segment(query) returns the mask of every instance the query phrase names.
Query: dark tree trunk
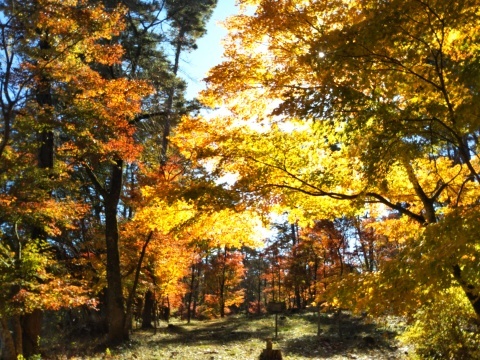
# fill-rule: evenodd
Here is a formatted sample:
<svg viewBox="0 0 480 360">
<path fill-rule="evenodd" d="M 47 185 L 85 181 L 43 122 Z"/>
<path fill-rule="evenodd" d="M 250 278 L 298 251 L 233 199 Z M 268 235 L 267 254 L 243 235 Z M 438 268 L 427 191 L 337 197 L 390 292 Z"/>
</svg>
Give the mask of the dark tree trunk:
<svg viewBox="0 0 480 360">
<path fill-rule="evenodd" d="M 17 351 L 13 335 L 8 325 L 8 321 L 4 317 L 0 317 L 0 342 L 3 346 L 2 359 L 7 360 L 17 360 L 17 356 L 23 353 L 17 353 Z"/>
<path fill-rule="evenodd" d="M 300 309 L 302 305 L 301 299 L 300 284 L 299 285 L 300 277 L 300 265 L 297 258 L 297 246 L 299 242 L 297 225 L 293 223 L 291 225 L 291 232 L 293 247 L 292 245 L 293 251 L 293 255 L 294 261 L 293 268 L 294 284 L 295 306 L 298 309 Z"/>
<path fill-rule="evenodd" d="M 106 253 L 107 262 L 106 266 L 107 278 L 107 287 L 106 292 L 107 306 L 108 342 L 113 345 L 121 343 L 129 339 L 129 332 L 125 329 L 126 318 L 124 301 L 122 287 L 122 280 L 120 264 L 118 220 L 117 219 L 118 206 L 122 189 L 123 169 L 123 161 L 117 158 L 111 169 L 108 187 L 100 183 L 92 169 L 88 166 L 85 168 L 96 189 L 100 193 L 103 198 L 105 217 L 105 231 Z"/>
<path fill-rule="evenodd" d="M 39 134 L 40 145 L 38 159 L 38 163 L 39 167 L 45 169 L 49 169 L 53 168 L 54 162 L 54 135 L 53 131 L 44 131 Z"/>
<path fill-rule="evenodd" d="M 43 313 L 40 309 L 35 309 L 32 313 L 24 315 L 21 319 L 22 335 L 23 354 L 25 358 L 32 356 L 39 353 L 39 342 L 41 331 L 42 321 L 43 317 Z"/>
<path fill-rule="evenodd" d="M 261 304 L 262 300 L 261 297 L 262 293 L 261 286 L 261 279 L 259 275 L 258 280 L 257 298 L 258 299 L 257 310 L 256 308 L 257 315 L 261 315 Z"/>
<path fill-rule="evenodd" d="M 134 282 L 127 301 L 125 323 L 125 331 L 128 332 L 131 328 L 132 319 L 133 311 L 133 305 L 139 280 L 141 270 L 144 257 L 146 253 L 146 250 L 153 236 L 153 231 L 151 231 L 147 237 L 142 247 L 142 250 L 136 267 L 135 274 Z"/>
<path fill-rule="evenodd" d="M 124 301 L 122 291 L 122 285 L 120 267 L 120 259 L 118 245 L 118 235 L 116 214 L 116 210 L 106 210 L 106 232 L 107 266 L 107 311 L 108 333 L 108 341 L 111 343 L 119 343 L 128 339 L 128 335 L 125 334 L 124 327 L 125 314 L 124 307 Z"/>
<path fill-rule="evenodd" d="M 23 333 L 20 315 L 16 315 L 12 317 L 11 322 L 12 320 L 13 337 L 17 356 L 21 355 L 23 356 Z"/>
<path fill-rule="evenodd" d="M 161 165 L 165 167 L 167 160 L 167 153 L 169 142 L 169 138 L 171 130 L 172 124 L 173 107 L 176 88 L 172 86 L 167 92 L 168 95 L 166 105 L 166 114 L 165 118 L 164 129 L 162 138 L 161 161 Z M 182 42 L 178 41 L 176 46 L 175 53 L 173 68 L 173 73 L 176 77 L 179 67 L 180 56 L 182 51 Z M 184 29 L 181 29 L 179 36 L 178 34 L 179 39 L 183 38 L 185 31 Z"/>
<path fill-rule="evenodd" d="M 119 240 L 118 224 L 117 215 L 118 205 L 121 193 L 123 164 L 122 160 L 117 160 L 115 165 L 112 167 L 110 183 L 110 189 L 103 192 L 105 209 L 105 235 L 107 255 L 107 311 L 108 333 L 108 342 L 111 344 L 119 344 L 129 339 L 128 332 L 125 329 L 125 311 L 123 294 L 122 289 L 122 281 L 120 265 L 120 256 L 118 244 Z"/>
<path fill-rule="evenodd" d="M 40 74 L 40 80 L 37 85 L 36 94 L 36 101 L 43 109 L 44 113 L 40 119 L 39 119 L 42 124 L 51 124 L 52 122 L 53 115 L 51 110 L 53 106 L 52 92 L 51 85 L 51 81 L 46 74 Z M 54 132 L 50 129 L 46 129 L 38 134 L 40 145 L 38 155 L 38 166 L 43 169 L 49 169 L 53 168 L 54 160 Z M 39 47 L 41 51 L 46 51 L 50 49 L 50 46 L 47 34 L 43 34 L 43 36 L 39 43 Z"/>
<path fill-rule="evenodd" d="M 219 299 L 220 315 L 222 319 L 225 315 L 225 293 L 226 289 L 225 288 L 226 278 L 227 256 L 227 249 L 225 246 L 224 251 L 223 265 L 221 277 L 219 280 Z"/>
<path fill-rule="evenodd" d="M 223 282 L 220 286 L 220 297 L 219 301 L 220 313 L 220 317 L 223 318 L 225 317 L 225 298 L 224 289 L 224 285 Z"/>
<path fill-rule="evenodd" d="M 474 310 L 478 320 L 480 321 L 480 293 L 477 289 L 477 287 L 473 285 L 468 283 L 464 280 L 462 275 L 462 271 L 459 265 L 453 265 L 453 275 L 456 281 L 460 284 L 473 309 Z"/>
<path fill-rule="evenodd" d="M 192 270 L 191 274 L 190 287 L 187 300 L 187 323 L 190 323 L 191 319 L 192 311 L 192 306 L 194 293 L 195 279 L 195 265 L 192 265 L 191 270 Z"/>
<path fill-rule="evenodd" d="M 53 116 L 52 109 L 53 105 L 51 85 L 51 81 L 46 74 L 39 74 L 40 78 L 36 90 L 36 100 L 39 106 L 43 109 L 43 114 L 36 119 L 40 124 L 45 125 L 47 129 L 43 130 L 38 134 L 39 146 L 37 155 L 38 157 L 38 167 L 41 169 L 52 169 L 54 165 L 54 134 L 51 128 L 48 124 L 52 123 Z M 40 338 L 43 313 L 40 309 L 34 309 L 33 312 L 23 315 L 20 320 L 14 317 L 14 331 L 16 338 L 15 343 L 17 355 L 22 355 L 26 358 L 39 353 L 39 338 Z M 34 225 L 31 230 L 31 235 L 32 241 L 47 239 L 47 235 L 40 225 Z M 42 34 L 39 44 L 40 51 L 48 51 L 50 47 L 47 34 Z M 43 189 L 47 195 L 51 193 L 52 189 L 44 188 Z M 19 249 L 18 258 L 20 260 L 20 247 Z"/>
<path fill-rule="evenodd" d="M 153 316 L 154 312 L 154 308 L 155 302 L 154 295 L 152 291 L 148 290 L 145 294 L 144 307 L 143 306 L 142 319 L 142 323 L 141 328 L 144 329 L 149 329 L 153 328 L 152 323 L 154 319 Z"/>
</svg>

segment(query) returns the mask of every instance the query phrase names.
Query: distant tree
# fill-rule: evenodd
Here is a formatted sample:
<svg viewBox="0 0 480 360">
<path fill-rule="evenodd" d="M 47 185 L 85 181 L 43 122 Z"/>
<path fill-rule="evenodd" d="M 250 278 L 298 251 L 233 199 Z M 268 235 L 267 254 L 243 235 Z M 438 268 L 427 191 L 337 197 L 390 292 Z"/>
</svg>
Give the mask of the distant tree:
<svg viewBox="0 0 480 360">
<path fill-rule="evenodd" d="M 222 249 L 218 249 L 210 256 L 204 271 L 205 281 L 204 306 L 214 314 L 223 317 L 230 312 L 229 308 L 233 306 L 238 307 L 244 302 L 244 290 L 241 285 L 245 271 L 243 264 L 243 256 L 241 252 L 237 251 L 230 251 L 225 247 Z"/>
<path fill-rule="evenodd" d="M 245 290 L 245 302 L 244 306 L 247 313 L 259 315 L 266 309 L 266 305 L 264 301 L 264 273 L 267 267 L 263 252 L 259 249 L 243 248 L 245 269 L 246 271 L 245 278 L 242 285 Z"/>
</svg>

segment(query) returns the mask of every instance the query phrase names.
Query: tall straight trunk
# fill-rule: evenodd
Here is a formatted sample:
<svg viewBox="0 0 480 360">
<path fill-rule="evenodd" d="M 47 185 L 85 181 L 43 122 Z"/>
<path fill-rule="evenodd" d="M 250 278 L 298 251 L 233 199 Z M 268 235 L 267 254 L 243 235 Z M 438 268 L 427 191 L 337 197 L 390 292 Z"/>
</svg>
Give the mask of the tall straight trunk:
<svg viewBox="0 0 480 360">
<path fill-rule="evenodd" d="M 191 319 L 192 311 L 191 307 L 192 307 L 193 298 L 194 294 L 195 278 L 195 267 L 194 263 L 191 267 L 192 273 L 191 271 L 190 287 L 187 300 L 187 323 L 190 323 Z"/>
<path fill-rule="evenodd" d="M 36 90 L 36 100 L 39 106 L 43 109 L 44 113 L 39 120 L 41 123 L 45 124 L 51 123 L 53 116 L 52 110 L 53 104 L 51 82 L 46 74 L 41 74 Z M 38 167 L 45 169 L 49 169 L 53 168 L 54 162 L 54 135 L 53 130 L 47 127 L 38 134 L 40 145 L 38 153 Z M 47 33 L 46 35 L 45 33 L 39 43 L 39 47 L 41 51 L 47 51 L 51 48 L 49 42 Z"/>
<path fill-rule="evenodd" d="M 175 88 L 173 85 L 167 92 L 168 95 L 166 103 L 165 115 L 165 121 L 163 134 L 162 138 L 161 159 L 161 165 L 165 167 L 167 160 L 167 153 L 169 141 L 168 139 L 170 135 L 171 131 L 172 123 L 173 107 L 175 95 Z M 175 50 L 174 62 L 172 71 L 173 75 L 177 76 L 179 68 L 180 57 L 182 50 L 183 43 L 182 40 L 185 35 L 185 29 L 181 28 L 178 35 L 178 39 Z"/>
<path fill-rule="evenodd" d="M 271 284 L 272 292 L 272 301 L 275 302 L 276 300 L 275 282 L 275 273 L 273 269 L 272 271 L 272 280 Z"/>
<path fill-rule="evenodd" d="M 258 280 L 257 296 L 258 302 L 256 311 L 257 313 L 257 315 L 261 315 L 261 300 L 262 302 L 261 295 L 262 294 L 261 287 L 261 279 L 259 275 Z"/>
<path fill-rule="evenodd" d="M 122 281 L 120 263 L 118 222 L 117 215 L 122 185 L 123 167 L 123 161 L 118 159 L 111 169 L 110 189 L 104 192 L 105 218 L 105 236 L 107 255 L 107 311 L 108 333 L 108 342 L 112 344 L 117 344 L 122 342 L 128 340 L 128 331 L 125 331 L 125 311 L 122 287 Z"/>
<path fill-rule="evenodd" d="M 222 272 L 219 284 L 219 297 L 220 315 L 222 319 L 225 315 L 225 295 L 226 271 L 227 253 L 227 249 L 225 246 L 224 251 L 224 255 Z"/>
<path fill-rule="evenodd" d="M 119 343 L 129 338 L 125 333 L 124 328 L 125 317 L 124 302 L 122 290 L 122 283 L 120 267 L 120 258 L 118 246 L 118 234 L 116 206 L 114 207 L 107 202 L 105 210 L 105 218 L 106 226 L 105 233 L 107 256 L 107 263 L 106 267 L 107 273 L 107 311 L 108 333 L 108 340 L 112 343 Z"/>
<path fill-rule="evenodd" d="M 144 329 L 149 329 L 153 327 L 152 324 L 154 317 L 153 317 L 155 301 L 154 300 L 154 295 L 152 291 L 151 290 L 147 290 L 145 294 L 144 307 L 143 306 L 142 317 L 142 323 L 141 328 Z"/>
<path fill-rule="evenodd" d="M 310 297 L 311 299 L 315 299 L 316 298 L 317 290 L 318 274 L 319 260 L 318 256 L 315 255 L 314 267 L 313 268 L 312 272 L 313 282 L 314 286 L 310 287 L 311 289 Z"/>
<path fill-rule="evenodd" d="M 197 267 L 197 280 L 194 287 L 193 297 L 192 314 L 195 319 L 196 314 L 196 310 L 199 296 L 200 289 L 201 269 L 200 263 Z"/>
<path fill-rule="evenodd" d="M 108 188 L 100 183 L 92 169 L 88 166 L 85 168 L 89 177 L 97 190 L 103 198 L 105 217 L 105 237 L 107 265 L 106 263 L 107 281 L 106 297 L 107 299 L 107 314 L 108 334 L 107 339 L 110 344 L 119 344 L 129 339 L 128 331 L 125 330 L 126 317 L 122 286 L 122 280 L 120 264 L 119 239 L 118 222 L 117 218 L 118 206 L 122 189 L 123 169 L 123 161 L 120 159 L 116 159 L 110 170 L 110 176 L 108 184 Z"/>
<path fill-rule="evenodd" d="M 294 286 L 295 304 L 296 309 L 300 309 L 302 305 L 301 301 L 300 284 L 299 285 L 300 279 L 300 265 L 297 259 L 297 245 L 299 241 L 297 226 L 298 227 L 295 223 L 292 223 L 291 226 L 292 237 L 293 249 L 293 256 L 294 260 L 293 267 Z"/>
</svg>

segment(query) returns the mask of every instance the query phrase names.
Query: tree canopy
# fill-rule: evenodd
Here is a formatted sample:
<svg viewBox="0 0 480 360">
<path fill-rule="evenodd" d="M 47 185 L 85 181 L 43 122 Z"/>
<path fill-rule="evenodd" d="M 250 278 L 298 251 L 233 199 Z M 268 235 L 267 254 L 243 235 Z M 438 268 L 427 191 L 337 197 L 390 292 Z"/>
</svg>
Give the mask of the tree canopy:
<svg viewBox="0 0 480 360">
<path fill-rule="evenodd" d="M 324 218 L 333 219 L 345 216 L 366 216 L 374 221 L 368 226 L 392 245 L 396 243 L 398 254 L 381 260 L 378 271 L 351 275 L 331 291 L 332 300 L 352 306 L 381 312 L 392 308 L 399 313 L 415 312 L 419 301 L 424 301 L 435 292 L 453 287 L 461 288 L 473 311 L 480 317 L 480 290 L 477 285 L 479 246 L 474 234 L 478 216 L 479 166 L 478 75 L 478 28 L 480 21 L 476 1 L 451 2 L 447 1 L 260 1 L 242 1 L 246 12 L 230 19 L 226 25 L 229 31 L 225 47 L 226 60 L 211 70 L 207 80 L 208 88 L 203 94 L 203 101 L 211 106 L 224 108 L 219 116 L 192 118 L 183 123 L 181 132 L 200 131 L 187 152 L 204 165 L 207 158 L 214 158 L 218 176 L 232 175 L 236 180 L 234 188 L 248 193 L 251 203 L 257 199 L 281 209 L 289 209 L 292 221 L 299 220 L 304 224 Z"/>
<path fill-rule="evenodd" d="M 0 285 L 7 290 L 0 294 L 0 340 L 5 344 L 7 360 L 36 354 L 42 312 L 78 308 L 99 312 L 97 327 L 107 332 L 111 344 L 127 341 L 133 318 L 141 313 L 143 327 L 151 327 L 159 306 L 167 319 L 171 310 L 186 318 L 222 316 L 239 309 L 260 314 L 269 301 L 283 301 L 294 308 L 327 303 L 376 316 L 395 313 L 417 323 L 409 329 L 411 338 L 440 350 L 444 337 L 431 342 L 423 333 L 446 333 L 426 317 L 449 321 L 447 312 L 434 310 L 438 301 L 462 319 L 457 329 L 465 344 L 476 343 L 466 329 L 480 320 L 479 165 L 480 107 L 480 15 L 477 1 L 417 0 L 239 0 L 239 13 L 227 20 L 224 61 L 211 69 L 198 102 L 185 100 L 186 82 L 180 77 L 183 54 L 196 48 L 217 1 L 142 1 L 0 1 Z M 268 236 L 261 228 L 271 222 L 272 228 Z M 449 353 L 453 358 L 470 346 Z"/>
</svg>

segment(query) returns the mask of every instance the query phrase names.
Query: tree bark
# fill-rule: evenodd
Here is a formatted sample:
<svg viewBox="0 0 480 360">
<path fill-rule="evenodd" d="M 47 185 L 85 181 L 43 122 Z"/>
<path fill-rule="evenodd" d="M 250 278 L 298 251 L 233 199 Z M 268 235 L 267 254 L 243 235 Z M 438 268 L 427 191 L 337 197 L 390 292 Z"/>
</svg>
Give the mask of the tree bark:
<svg viewBox="0 0 480 360">
<path fill-rule="evenodd" d="M 118 244 L 119 240 L 117 213 L 120 196 L 121 192 L 123 171 L 123 160 L 117 160 L 115 165 L 112 167 L 109 191 L 103 191 L 104 196 L 105 214 L 105 235 L 107 255 L 107 311 L 108 333 L 108 342 L 111 344 L 119 344 L 129 339 L 128 331 L 125 331 L 125 313 L 120 263 L 120 256 Z"/>
<path fill-rule="evenodd" d="M 172 122 L 173 105 L 174 101 L 175 93 L 175 87 L 173 86 L 168 89 L 167 93 L 168 95 L 166 103 L 166 107 L 165 114 L 166 112 L 165 120 L 164 129 L 162 137 L 161 160 L 161 165 L 165 167 L 167 160 L 167 153 L 169 142 L 169 137 L 171 132 Z M 180 56 L 182 51 L 182 41 L 178 41 L 176 46 L 175 53 L 173 68 L 173 75 L 177 76 L 178 71 L 179 67 Z M 182 39 L 185 34 L 185 30 L 182 28 L 177 38 Z"/>
<path fill-rule="evenodd" d="M 197 268 L 197 280 L 194 287 L 193 297 L 192 314 L 193 318 L 197 317 L 196 316 L 196 311 L 199 294 L 200 287 L 201 271 L 201 265 L 199 264 Z"/>
<path fill-rule="evenodd" d="M 225 314 L 225 289 L 226 277 L 227 255 L 227 249 L 225 246 L 224 251 L 223 262 L 223 266 L 222 270 L 221 277 L 219 280 L 219 300 L 220 314 L 221 318 L 224 318 Z"/>
<path fill-rule="evenodd" d="M 190 323 L 191 319 L 192 311 L 191 307 L 192 305 L 194 292 L 195 278 L 195 265 L 194 263 L 191 267 L 191 271 L 190 287 L 187 300 L 187 323 Z"/>
<path fill-rule="evenodd" d="M 110 178 L 108 184 L 108 188 L 100 183 L 92 169 L 88 166 L 85 167 L 87 173 L 96 189 L 103 198 L 105 217 L 105 236 L 107 264 L 106 263 L 107 281 L 106 297 L 107 299 L 107 314 L 108 334 L 107 339 L 108 343 L 114 345 L 119 344 L 129 339 L 129 333 L 125 329 L 126 315 L 122 287 L 122 280 L 120 262 L 118 220 L 117 221 L 118 206 L 120 199 L 122 189 L 123 171 L 123 160 L 116 159 L 110 170 Z"/>
<path fill-rule="evenodd" d="M 143 310 L 142 315 L 142 323 L 141 328 L 144 329 L 150 329 L 152 328 L 154 305 L 155 303 L 153 293 L 150 289 L 145 294 L 145 298 Z"/>
<path fill-rule="evenodd" d="M 153 236 L 153 231 L 151 231 L 147 237 L 142 247 L 141 253 L 136 268 L 134 282 L 127 301 L 126 312 L 125 320 L 126 320 L 124 327 L 126 332 L 130 331 L 131 326 L 133 311 L 133 304 L 138 284 L 141 270 L 144 257 L 145 257 L 147 247 L 151 240 Z"/>
<path fill-rule="evenodd" d="M 257 307 L 256 311 L 257 315 L 261 315 L 261 305 L 262 299 L 261 300 L 262 291 L 261 282 L 261 278 L 262 277 L 258 276 L 258 280 L 257 297 Z"/>
<path fill-rule="evenodd" d="M 107 310 L 108 332 L 108 341 L 111 343 L 120 343 L 125 340 L 128 340 L 128 335 L 125 334 L 124 327 L 125 318 L 124 303 L 122 291 L 122 284 L 120 266 L 120 258 L 118 246 L 118 232 L 116 215 L 116 205 L 114 209 L 106 210 L 106 225 L 105 234 L 106 238 L 107 260 Z"/>
<path fill-rule="evenodd" d="M 40 338 L 43 315 L 43 311 L 39 309 L 35 309 L 33 312 L 22 316 L 21 320 L 23 352 L 24 357 L 26 358 L 30 357 L 39 353 L 39 342 Z"/>
<path fill-rule="evenodd" d="M 478 320 L 480 321 L 480 293 L 474 285 L 468 283 L 463 279 L 462 275 L 462 271 L 459 265 L 457 264 L 453 266 L 453 276 L 461 286 L 465 294 L 471 305 L 474 310 Z"/>
<path fill-rule="evenodd" d="M 2 316 L 0 319 L 0 341 L 3 345 L 2 359 L 7 360 L 16 360 L 18 355 L 16 349 L 15 343 L 11 332 L 8 325 L 8 321 Z"/>
<path fill-rule="evenodd" d="M 299 282 L 300 280 L 300 264 L 298 263 L 297 250 L 297 244 L 299 243 L 298 230 L 298 224 L 292 223 L 289 225 L 291 226 L 292 248 L 293 257 L 294 261 L 292 269 L 293 274 L 294 286 L 295 306 L 297 309 L 301 309 L 302 303 L 301 299 L 300 286 Z"/>
</svg>

